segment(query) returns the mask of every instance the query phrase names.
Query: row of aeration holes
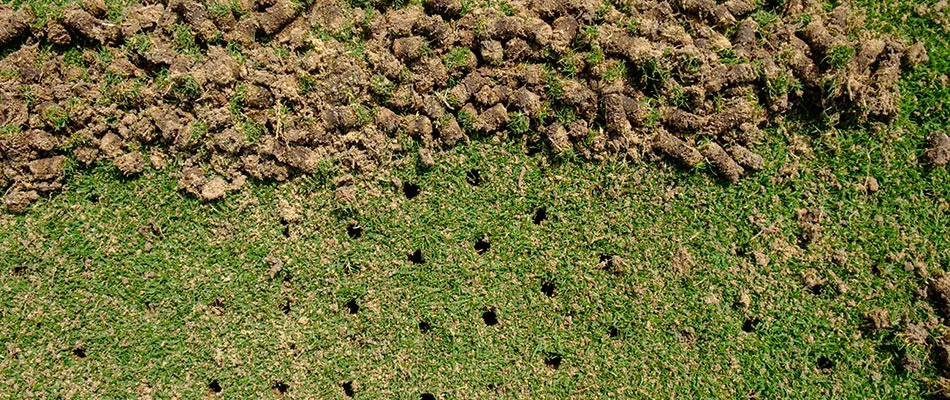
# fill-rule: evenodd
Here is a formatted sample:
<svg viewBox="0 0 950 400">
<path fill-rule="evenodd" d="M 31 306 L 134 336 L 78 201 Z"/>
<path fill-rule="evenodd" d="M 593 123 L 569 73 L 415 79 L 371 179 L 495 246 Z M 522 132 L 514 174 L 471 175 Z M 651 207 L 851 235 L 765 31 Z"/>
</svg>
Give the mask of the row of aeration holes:
<svg viewBox="0 0 950 400">
<path fill-rule="evenodd" d="M 346 396 L 351 398 L 355 397 L 355 392 L 352 381 L 347 381 L 340 384 Z M 290 389 L 289 385 L 283 382 L 279 381 L 273 384 L 271 388 L 273 390 L 280 394 L 286 394 Z M 218 380 L 212 380 L 208 385 L 208 389 L 215 393 L 221 393 L 223 389 Z M 420 397 L 421 400 L 435 400 L 436 397 L 430 393 L 422 393 Z"/>
</svg>

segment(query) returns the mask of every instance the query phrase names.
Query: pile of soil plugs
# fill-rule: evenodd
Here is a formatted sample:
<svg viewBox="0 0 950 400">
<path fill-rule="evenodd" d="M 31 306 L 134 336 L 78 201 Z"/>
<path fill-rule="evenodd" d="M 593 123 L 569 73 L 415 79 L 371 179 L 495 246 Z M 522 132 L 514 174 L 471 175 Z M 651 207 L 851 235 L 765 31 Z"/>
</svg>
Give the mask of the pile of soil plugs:
<svg viewBox="0 0 950 400">
<path fill-rule="evenodd" d="M 844 4 L 830 10 L 816 0 L 788 0 L 779 5 L 760 5 L 754 0 L 577 0 L 508 0 L 490 6 L 463 0 L 424 0 L 422 5 L 399 5 L 380 0 L 316 1 L 309 4 L 291 0 L 242 0 L 202 3 L 189 0 L 152 1 L 115 11 L 100 0 L 87 0 L 41 16 L 28 7 L 0 6 L 0 184 L 8 211 L 21 212 L 40 195 L 61 189 L 64 170 L 104 161 L 131 177 L 151 165 L 161 169 L 170 156 L 184 160 L 179 183 L 183 190 L 207 201 L 219 198 L 251 179 L 277 181 L 312 172 L 331 159 L 353 174 L 369 172 L 418 152 L 421 162 L 432 162 L 432 153 L 468 140 L 516 140 L 529 152 L 570 153 L 588 159 L 663 157 L 691 169 L 707 161 L 724 181 L 733 182 L 763 167 L 764 159 L 754 152 L 767 127 L 791 112 L 832 123 L 886 121 L 897 113 L 901 70 L 927 59 L 923 46 L 866 31 L 862 13 Z"/>
</svg>

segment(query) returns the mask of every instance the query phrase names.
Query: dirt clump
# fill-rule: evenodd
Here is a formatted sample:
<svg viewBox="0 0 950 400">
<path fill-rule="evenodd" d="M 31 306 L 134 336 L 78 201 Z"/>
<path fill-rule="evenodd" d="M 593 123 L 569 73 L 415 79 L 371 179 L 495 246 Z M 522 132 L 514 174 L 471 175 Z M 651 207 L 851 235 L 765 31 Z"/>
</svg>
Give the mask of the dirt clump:
<svg viewBox="0 0 950 400">
<path fill-rule="evenodd" d="M 928 148 L 924 154 L 925 161 L 931 165 L 937 167 L 946 166 L 950 160 L 950 136 L 943 132 L 933 132 L 928 139 Z"/>
<path fill-rule="evenodd" d="M 866 315 L 868 328 L 874 331 L 882 331 L 892 328 L 892 323 L 891 318 L 889 313 L 886 309 L 880 308 L 875 308 Z"/>
<path fill-rule="evenodd" d="M 145 168 L 145 158 L 141 153 L 135 152 L 131 152 L 115 158 L 114 165 L 126 176 L 132 176 L 143 172 Z"/>
</svg>

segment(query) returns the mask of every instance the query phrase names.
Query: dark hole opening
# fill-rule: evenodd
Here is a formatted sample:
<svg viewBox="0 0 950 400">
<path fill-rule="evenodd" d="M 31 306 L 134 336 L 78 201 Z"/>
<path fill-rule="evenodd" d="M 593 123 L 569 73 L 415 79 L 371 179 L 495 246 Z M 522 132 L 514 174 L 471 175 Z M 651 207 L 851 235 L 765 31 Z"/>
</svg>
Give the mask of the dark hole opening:
<svg viewBox="0 0 950 400">
<path fill-rule="evenodd" d="M 834 368 L 835 366 L 835 362 L 829 358 L 825 356 L 820 356 L 817 360 L 817 365 L 820 369 L 825 370 L 829 370 Z"/>
<path fill-rule="evenodd" d="M 216 393 L 220 393 L 222 390 L 222 388 L 217 380 L 213 380 L 208 384 L 208 388 L 213 392 Z"/>
<path fill-rule="evenodd" d="M 424 263 L 425 261 L 422 254 L 421 249 L 417 249 L 412 253 L 408 256 L 409 261 L 410 261 L 415 264 L 420 265 Z"/>
<path fill-rule="evenodd" d="M 85 349 L 81 347 L 77 347 L 72 351 L 73 355 L 79 358 L 85 358 L 87 355 Z"/>
<path fill-rule="evenodd" d="M 479 186 L 483 181 L 479 170 L 475 169 L 471 169 L 473 170 L 468 171 L 466 175 L 466 179 L 468 183 L 472 186 Z"/>
<path fill-rule="evenodd" d="M 272 388 L 281 394 L 283 394 L 289 391 L 289 385 L 283 382 L 277 381 L 272 387 Z"/>
<path fill-rule="evenodd" d="M 430 323 L 426 321 L 420 321 L 418 325 L 419 330 L 423 333 L 427 333 L 431 331 L 432 327 Z"/>
<path fill-rule="evenodd" d="M 553 297 L 555 293 L 555 286 L 553 282 L 547 281 L 542 283 L 541 288 L 541 292 L 545 294 L 548 297 Z"/>
<path fill-rule="evenodd" d="M 484 322 L 488 326 L 493 326 L 498 324 L 497 314 L 494 309 L 489 309 L 483 313 L 482 317 Z"/>
<path fill-rule="evenodd" d="M 817 284 L 808 288 L 809 291 L 814 295 L 820 295 L 824 293 L 825 291 L 825 285 L 823 284 Z"/>
<path fill-rule="evenodd" d="M 283 312 L 283 313 L 287 314 L 291 311 L 291 307 L 292 303 L 290 299 L 289 298 L 285 300 L 285 301 L 281 308 L 281 309 Z"/>
<path fill-rule="evenodd" d="M 613 326 L 609 328 L 608 333 L 609 337 L 611 338 L 615 338 L 619 337 L 620 333 L 618 328 L 614 326 Z"/>
<path fill-rule="evenodd" d="M 756 331 L 759 320 L 758 318 L 747 318 L 744 322 L 742 328 L 743 331 L 749 333 Z"/>
<path fill-rule="evenodd" d="M 282 228 L 282 235 L 286 238 L 290 238 L 291 234 L 290 233 L 290 225 L 286 222 L 282 222 L 283 227 Z"/>
<path fill-rule="evenodd" d="M 484 239 L 478 239 L 474 245 L 474 248 L 477 254 L 482 254 L 486 252 L 490 249 L 491 245 L 489 242 Z"/>
<path fill-rule="evenodd" d="M 403 184 L 402 190 L 406 198 L 411 200 L 419 195 L 421 190 L 420 186 L 412 183 L 407 182 Z"/>
<path fill-rule="evenodd" d="M 421 396 L 421 400 L 435 400 L 436 398 L 433 394 L 429 393 L 423 393 Z"/>
<path fill-rule="evenodd" d="M 212 307 L 215 308 L 220 308 L 218 309 L 224 308 L 224 306 L 223 299 L 220 297 L 216 297 L 211 304 Z"/>
<path fill-rule="evenodd" d="M 341 385 L 345 395 L 351 398 L 355 396 L 355 393 L 353 389 L 353 382 L 351 381 L 346 381 Z"/>
<path fill-rule="evenodd" d="M 540 207 L 535 211 L 533 219 L 534 224 L 540 224 L 547 219 L 547 212 L 545 207 Z"/>
<path fill-rule="evenodd" d="M 360 311 L 360 307 L 357 302 L 356 299 L 351 299 L 346 305 L 347 309 L 349 310 L 349 314 L 356 314 Z"/>
<path fill-rule="evenodd" d="M 13 274 L 17 276 L 19 276 L 25 273 L 26 271 L 26 267 L 22 266 L 15 266 L 13 269 Z"/>
<path fill-rule="evenodd" d="M 601 254 L 599 257 L 599 263 L 603 265 L 603 269 L 608 270 L 612 270 L 613 268 L 613 256 L 611 255 L 605 254 Z"/>
<path fill-rule="evenodd" d="M 363 232 L 363 228 L 359 225 L 354 223 L 355 224 L 351 224 L 346 228 L 348 236 L 352 239 L 357 239 L 361 237 Z"/>
<path fill-rule="evenodd" d="M 558 354 L 554 353 L 555 354 L 549 354 L 545 357 L 544 361 L 547 366 L 553 369 L 557 369 L 560 367 L 562 360 L 562 356 Z"/>
</svg>

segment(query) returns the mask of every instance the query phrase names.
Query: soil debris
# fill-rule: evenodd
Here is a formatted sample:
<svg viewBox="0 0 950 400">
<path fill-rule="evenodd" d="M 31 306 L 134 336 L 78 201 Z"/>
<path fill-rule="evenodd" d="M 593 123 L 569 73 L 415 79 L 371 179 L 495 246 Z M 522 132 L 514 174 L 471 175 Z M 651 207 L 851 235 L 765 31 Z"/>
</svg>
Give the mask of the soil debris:
<svg viewBox="0 0 950 400">
<path fill-rule="evenodd" d="M 896 83 L 903 69 L 927 60 L 926 48 L 860 28 L 861 13 L 844 5 L 828 11 L 818 7 L 760 5 L 750 1 L 639 1 L 618 8 L 614 2 L 518 1 L 501 13 L 496 7 L 453 0 L 427 0 L 418 5 L 335 0 L 306 3 L 280 0 L 257 3 L 238 2 L 227 8 L 191 0 L 129 6 L 117 14 L 100 0 L 66 5 L 58 15 L 39 22 L 27 7 L 0 5 L 0 164 L 5 172 L 0 186 L 16 209 L 37 194 L 58 190 L 63 157 L 85 167 L 101 160 L 112 161 L 125 176 L 142 174 L 147 153 L 152 165 L 160 169 L 168 158 L 181 159 L 181 190 L 205 200 L 221 198 L 248 178 L 274 182 L 313 172 L 324 162 L 337 162 L 347 174 L 395 167 L 400 159 L 414 156 L 408 147 L 426 149 L 418 153 L 423 166 L 432 166 L 437 152 L 467 141 L 512 139 L 553 154 L 572 153 L 591 160 L 660 154 L 690 169 L 707 161 L 729 183 L 762 169 L 766 161 L 754 150 L 766 133 L 762 128 L 794 112 L 829 115 L 831 121 L 853 123 L 890 120 L 896 113 L 899 96 Z M 945 165 L 950 157 L 950 139 L 936 133 L 924 158 L 932 165 Z M 776 16 L 767 23 L 755 22 L 756 10 Z"/>
<path fill-rule="evenodd" d="M 950 136 L 943 132 L 933 132 L 928 139 L 928 148 L 924 154 L 925 161 L 935 167 L 939 167 L 947 165 L 950 160 Z"/>
</svg>

